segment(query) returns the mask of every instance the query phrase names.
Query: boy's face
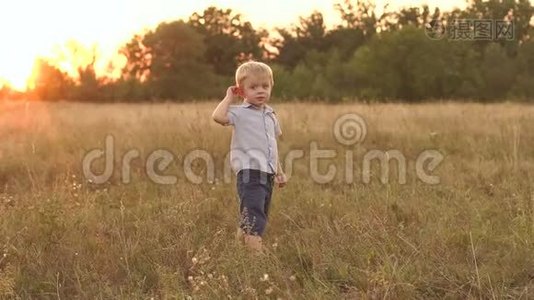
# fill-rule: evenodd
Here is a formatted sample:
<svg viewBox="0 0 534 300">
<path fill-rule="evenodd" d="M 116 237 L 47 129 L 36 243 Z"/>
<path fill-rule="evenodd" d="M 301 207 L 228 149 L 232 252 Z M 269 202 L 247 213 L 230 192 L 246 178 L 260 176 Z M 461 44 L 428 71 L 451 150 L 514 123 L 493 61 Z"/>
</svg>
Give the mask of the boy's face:
<svg viewBox="0 0 534 300">
<path fill-rule="evenodd" d="M 269 101 L 271 93 L 272 87 L 270 77 L 267 75 L 261 75 L 253 74 L 249 76 L 242 82 L 241 87 L 243 95 L 247 102 L 260 107 Z"/>
</svg>

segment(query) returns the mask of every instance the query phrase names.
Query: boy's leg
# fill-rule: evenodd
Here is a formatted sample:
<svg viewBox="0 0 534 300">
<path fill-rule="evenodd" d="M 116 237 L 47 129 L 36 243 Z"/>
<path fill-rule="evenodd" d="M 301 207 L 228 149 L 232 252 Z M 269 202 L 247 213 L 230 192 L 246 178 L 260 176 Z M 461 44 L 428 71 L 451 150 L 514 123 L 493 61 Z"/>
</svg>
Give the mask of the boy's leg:
<svg viewBox="0 0 534 300">
<path fill-rule="evenodd" d="M 272 196 L 272 192 L 274 181 L 274 176 L 269 176 L 266 181 L 260 181 L 261 188 L 265 191 L 264 197 L 263 211 L 265 215 L 265 222 L 262 228 L 262 233 L 260 236 L 250 235 L 245 235 L 245 242 L 250 248 L 255 250 L 259 252 L 264 252 L 264 249 L 262 237 L 264 231 L 267 223 L 269 210 Z"/>
<path fill-rule="evenodd" d="M 244 170 L 238 174 L 238 189 L 240 201 L 240 226 L 245 233 L 251 235 L 257 235 L 262 236 L 265 229 L 266 222 L 265 205 L 265 201 L 267 197 L 267 190 L 264 185 L 260 180 L 260 171 L 256 170 Z M 249 180 L 242 180 L 247 178 L 247 173 L 251 173 Z"/>
<path fill-rule="evenodd" d="M 243 232 L 243 239 L 247 246 L 254 250 L 261 251 L 262 249 L 262 238 L 267 220 L 266 207 L 268 210 L 268 205 L 266 201 L 269 197 L 268 189 L 266 188 L 268 184 L 265 180 L 265 178 L 261 179 L 261 173 L 256 170 L 245 170 L 242 172 L 238 173 L 237 183 L 240 202 L 240 225 L 241 231 L 238 230 L 237 237 Z"/>
<path fill-rule="evenodd" d="M 267 176 L 261 179 L 260 182 L 261 187 L 264 189 L 265 193 L 264 205 L 263 209 L 265 216 L 265 224 L 263 228 L 262 232 L 264 232 L 268 219 L 268 215 L 271 201 L 274 181 L 274 176 L 268 176 L 264 173 L 261 174 Z M 261 236 L 264 234 L 260 236 L 250 236 L 244 235 L 246 236 L 245 240 L 249 239 L 248 240 L 249 247 L 260 252 L 264 251 L 263 241 Z"/>
</svg>

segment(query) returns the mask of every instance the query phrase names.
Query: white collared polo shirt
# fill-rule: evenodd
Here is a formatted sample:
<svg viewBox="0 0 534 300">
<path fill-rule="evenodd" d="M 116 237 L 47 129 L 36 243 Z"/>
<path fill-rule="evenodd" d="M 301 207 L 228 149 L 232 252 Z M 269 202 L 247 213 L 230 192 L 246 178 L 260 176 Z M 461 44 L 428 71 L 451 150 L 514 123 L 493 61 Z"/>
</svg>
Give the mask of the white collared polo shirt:
<svg viewBox="0 0 534 300">
<path fill-rule="evenodd" d="M 272 174 L 276 173 L 277 165 L 277 157 L 278 153 L 276 137 L 282 134 L 280 124 L 272 107 L 265 105 L 260 109 L 251 104 L 244 101 L 242 105 L 230 105 L 228 111 L 227 116 L 229 121 L 228 125 L 233 125 L 233 130 L 230 151 L 230 162 L 232 169 L 236 174 L 242 169 L 255 169 Z"/>
</svg>

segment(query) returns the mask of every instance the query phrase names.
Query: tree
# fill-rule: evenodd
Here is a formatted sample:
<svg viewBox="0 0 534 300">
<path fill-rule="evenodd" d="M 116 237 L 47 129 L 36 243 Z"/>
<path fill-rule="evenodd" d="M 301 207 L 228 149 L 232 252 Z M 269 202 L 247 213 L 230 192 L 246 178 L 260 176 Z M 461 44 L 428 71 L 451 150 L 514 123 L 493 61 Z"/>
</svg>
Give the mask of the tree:
<svg viewBox="0 0 534 300">
<path fill-rule="evenodd" d="M 348 28 L 357 28 L 363 31 L 363 34 L 369 39 L 377 32 L 377 28 L 381 20 L 387 16 L 387 13 L 378 18 L 375 13 L 376 5 L 372 1 L 364 0 L 358 0 L 354 3 L 350 0 L 345 0 L 344 2 L 335 4 L 335 8 L 341 14 L 341 18 L 343 22 L 343 27 Z"/>
<path fill-rule="evenodd" d="M 534 100 L 534 41 L 530 40 L 522 44 L 519 50 L 517 58 L 517 64 L 518 70 L 517 74 L 515 78 L 514 86 L 510 90 L 509 96 L 531 101 L 532 103 Z"/>
<path fill-rule="evenodd" d="M 430 98 L 467 97 L 475 97 L 481 85 L 480 73 L 477 67 L 478 58 L 470 47 L 465 43 L 459 43 L 449 42 L 445 40 L 437 41 L 427 38 L 423 30 L 412 26 L 407 26 L 400 30 L 381 34 L 374 37 L 369 44 L 358 49 L 349 64 L 352 74 L 349 75 L 360 90 L 360 97 L 365 98 L 398 99 L 413 101 L 418 101 Z"/>
<path fill-rule="evenodd" d="M 488 100 L 495 100 L 504 99 L 510 90 L 516 79 L 517 69 L 516 60 L 508 56 L 505 49 L 496 43 L 490 43 L 484 50 L 484 52 L 480 67 L 482 79 L 484 83 L 484 87 L 479 90 L 479 95 L 481 99 Z"/>
<path fill-rule="evenodd" d="M 48 63 L 46 60 L 38 59 L 35 64 L 34 71 L 35 76 L 33 84 L 34 86 L 31 92 L 36 97 L 41 100 L 54 101 L 71 98 L 69 93 L 74 85 L 73 80 L 65 73 Z"/>
<path fill-rule="evenodd" d="M 130 41 L 119 50 L 119 53 L 125 56 L 127 61 L 125 66 L 122 71 L 122 75 L 124 79 L 128 79 L 133 78 L 142 81 L 146 80 L 149 73 L 151 56 L 150 51 L 143 43 L 143 35 L 136 34 Z"/>
<path fill-rule="evenodd" d="M 532 26 L 530 22 L 534 12 L 534 7 L 530 4 L 529 0 L 473 0 L 465 10 L 456 9 L 450 12 L 444 13 L 444 18 L 449 25 L 456 19 L 483 19 L 492 20 L 493 22 L 502 21 L 512 22 L 513 32 L 513 37 L 511 40 L 503 39 L 497 39 L 498 43 L 506 49 L 506 52 L 509 57 L 515 57 L 521 44 L 526 41 L 529 37 L 528 33 Z M 481 40 L 475 42 L 476 49 L 482 55 L 485 51 L 485 47 L 494 42 L 490 40 Z M 496 34 L 497 28 L 494 28 L 494 34 Z"/>
<path fill-rule="evenodd" d="M 323 51 L 327 49 L 326 38 L 325 40 L 326 29 L 322 14 L 316 11 L 307 17 L 300 17 L 300 22 L 299 26 L 295 26 L 290 30 L 279 28 L 277 30 L 281 38 L 275 39 L 271 42 L 277 49 L 278 54 L 275 59 L 276 62 L 292 69 L 305 57 L 307 51 L 315 50 L 319 51 Z"/>
<path fill-rule="evenodd" d="M 263 30 L 258 32 L 254 29 L 250 22 L 240 20 L 242 15 L 233 13 L 231 9 L 224 10 L 213 7 L 208 7 L 202 14 L 194 13 L 190 16 L 188 23 L 202 36 L 206 49 L 204 53 L 205 61 L 213 67 L 216 74 L 221 75 L 229 76 L 233 75 L 238 64 L 251 59 L 259 59 L 263 57 L 264 50 L 261 45 L 262 38 L 266 36 L 267 32 Z"/>
<path fill-rule="evenodd" d="M 157 99 L 171 99 L 200 98 L 212 95 L 217 83 L 217 77 L 213 74 L 209 65 L 204 62 L 205 47 L 202 36 L 195 31 L 191 26 L 181 21 L 177 21 L 170 23 L 161 23 L 154 31 L 150 31 L 143 36 L 135 36 L 122 50 L 128 59 L 124 72 L 126 82 L 130 76 L 146 82 L 150 94 Z"/>
<path fill-rule="evenodd" d="M 513 21 L 514 25 L 515 37 L 516 42 L 523 41 L 527 38 L 528 31 L 531 27 L 530 22 L 533 15 L 534 9 L 529 0 L 472 0 L 464 13 L 468 18 L 475 18 L 497 20 L 506 20 Z"/>
<path fill-rule="evenodd" d="M 92 61 L 85 66 L 78 66 L 78 81 L 74 89 L 73 94 L 73 98 L 77 100 L 94 101 L 103 101 L 107 100 L 108 96 L 104 94 L 104 90 L 105 82 L 103 78 L 98 78 L 96 74 L 94 66 L 96 61 L 96 55 L 93 55 Z"/>
<path fill-rule="evenodd" d="M 303 43 L 302 43 L 295 37 L 292 34 L 289 30 L 281 28 L 277 29 L 277 30 L 281 38 L 273 40 L 272 44 L 277 50 L 277 54 L 274 55 L 273 62 L 288 68 L 289 69 L 293 69 L 300 61 L 304 56 L 307 50 Z"/>
</svg>

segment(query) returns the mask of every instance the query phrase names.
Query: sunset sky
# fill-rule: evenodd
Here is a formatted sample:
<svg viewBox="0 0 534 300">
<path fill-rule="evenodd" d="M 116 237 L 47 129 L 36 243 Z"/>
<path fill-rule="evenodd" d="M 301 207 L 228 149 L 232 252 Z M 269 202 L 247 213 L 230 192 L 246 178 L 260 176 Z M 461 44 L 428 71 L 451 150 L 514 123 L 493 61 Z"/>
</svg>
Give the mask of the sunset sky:
<svg viewBox="0 0 534 300">
<path fill-rule="evenodd" d="M 222 8 L 230 8 L 242 14 L 244 19 L 250 21 L 255 27 L 271 29 L 277 26 L 288 26 L 297 22 L 299 16 L 307 16 L 316 9 L 324 14 L 327 26 L 334 26 L 341 22 L 334 8 L 334 4 L 342 1 L 322 0 L 297 0 L 293 1 L 283 0 L 258 1 L 234 0 L 205 0 L 191 1 L 169 0 L 97 0 L 87 1 L 65 0 L 6 0 L 2 5 L 0 12 L 0 35 L 3 41 L 0 50 L 0 87 L 7 83 L 17 89 L 24 90 L 31 74 L 35 59 L 39 56 L 49 58 L 67 72 L 74 72 L 71 61 L 76 60 L 83 65 L 94 46 L 98 52 L 97 72 L 101 74 L 111 74 L 108 65 L 110 60 L 120 63 L 115 53 L 119 47 L 129 40 L 136 33 L 153 28 L 160 22 L 187 18 L 194 12 L 200 12 L 212 5 Z M 391 10 L 403 6 L 427 4 L 432 8 L 436 6 L 446 10 L 456 7 L 465 7 L 465 0 L 441 0 L 437 1 L 407 0 L 385 1 L 375 1 L 379 8 L 389 1 Z M 69 53 L 68 48 L 74 45 L 81 45 L 78 58 L 64 57 L 60 53 Z"/>
</svg>

